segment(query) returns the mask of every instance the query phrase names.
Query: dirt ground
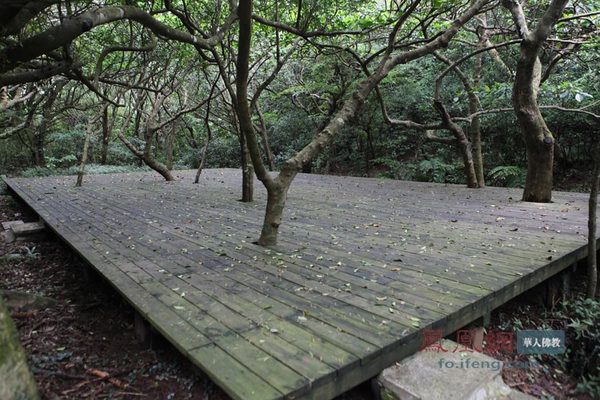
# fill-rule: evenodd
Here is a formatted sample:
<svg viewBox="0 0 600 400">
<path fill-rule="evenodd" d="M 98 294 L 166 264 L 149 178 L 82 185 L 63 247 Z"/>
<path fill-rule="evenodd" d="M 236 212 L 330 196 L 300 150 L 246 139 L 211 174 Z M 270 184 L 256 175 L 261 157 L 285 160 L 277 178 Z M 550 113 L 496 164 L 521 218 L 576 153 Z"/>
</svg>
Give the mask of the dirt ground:
<svg viewBox="0 0 600 400">
<path fill-rule="evenodd" d="M 17 258 L 0 262 L 0 288 L 44 296 L 56 300 L 56 305 L 45 309 L 26 307 L 12 313 L 43 399 L 198 399 L 223 400 L 228 398 L 221 390 L 183 358 L 167 343 L 159 342 L 150 349 L 139 342 L 134 331 L 134 312 L 107 283 L 97 276 L 83 274 L 81 263 L 65 245 L 51 234 L 9 244 L 0 241 L 0 258 L 9 254 L 20 254 Z M 576 381 L 549 359 L 542 359 L 532 368 L 504 368 L 503 373 L 504 380 L 512 386 L 537 397 L 591 399 L 591 395 L 573 395 Z M 7 195 L 0 195 L 0 221 L 18 220 L 35 221 L 36 217 Z M 491 330 L 501 330 L 525 314 L 518 301 L 513 301 L 495 313 Z M 337 400 L 366 400 L 371 398 L 368 384 L 363 384 Z M 513 354 L 491 354 L 505 362 L 524 359 Z M 543 310 L 540 305 L 527 309 L 528 315 L 541 315 Z"/>
</svg>

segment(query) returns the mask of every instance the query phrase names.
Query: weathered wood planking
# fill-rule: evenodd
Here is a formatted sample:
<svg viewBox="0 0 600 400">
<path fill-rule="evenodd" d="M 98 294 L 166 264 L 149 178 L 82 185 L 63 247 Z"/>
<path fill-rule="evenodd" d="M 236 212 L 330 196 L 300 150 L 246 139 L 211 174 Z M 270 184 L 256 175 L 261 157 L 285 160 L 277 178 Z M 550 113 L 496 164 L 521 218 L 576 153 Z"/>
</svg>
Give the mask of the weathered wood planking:
<svg viewBox="0 0 600 400">
<path fill-rule="evenodd" d="M 257 181 L 256 201 L 248 205 L 237 201 L 240 184 L 239 170 L 205 170 L 200 186 L 191 184 L 194 171 L 178 172 L 181 180 L 168 184 L 152 174 L 121 174 L 87 177 L 83 188 L 74 188 L 75 177 L 6 180 L 10 188 L 34 209 L 55 232 L 99 271 L 152 325 L 235 399 L 305 398 L 330 399 L 378 373 L 382 369 L 417 350 L 421 341 L 420 330 L 433 327 L 451 332 L 585 257 L 587 196 L 580 193 L 555 193 L 553 204 L 521 203 L 519 190 L 491 188 L 475 191 L 458 186 L 346 177 L 299 175 L 292 187 L 278 246 L 270 250 L 254 245 L 262 222 L 265 192 Z"/>
</svg>

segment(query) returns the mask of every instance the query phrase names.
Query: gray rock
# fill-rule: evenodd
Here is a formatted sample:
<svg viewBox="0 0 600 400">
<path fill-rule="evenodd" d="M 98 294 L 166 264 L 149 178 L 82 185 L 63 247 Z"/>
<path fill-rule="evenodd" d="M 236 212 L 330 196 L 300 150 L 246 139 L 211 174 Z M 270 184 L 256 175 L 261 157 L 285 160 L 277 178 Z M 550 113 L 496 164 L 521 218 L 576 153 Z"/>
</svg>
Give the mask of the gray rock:
<svg viewBox="0 0 600 400">
<path fill-rule="evenodd" d="M 385 400 L 489 400 L 512 399 L 511 395 L 516 394 L 520 395 L 519 399 L 534 399 L 529 396 L 513 390 L 504 383 L 501 376 L 502 362 L 479 352 L 471 351 L 456 351 L 458 344 L 449 340 L 442 340 L 441 345 L 447 352 L 432 347 L 419 352 L 397 364 L 384 370 L 377 379 L 377 385 L 380 390 L 380 399 Z"/>
</svg>

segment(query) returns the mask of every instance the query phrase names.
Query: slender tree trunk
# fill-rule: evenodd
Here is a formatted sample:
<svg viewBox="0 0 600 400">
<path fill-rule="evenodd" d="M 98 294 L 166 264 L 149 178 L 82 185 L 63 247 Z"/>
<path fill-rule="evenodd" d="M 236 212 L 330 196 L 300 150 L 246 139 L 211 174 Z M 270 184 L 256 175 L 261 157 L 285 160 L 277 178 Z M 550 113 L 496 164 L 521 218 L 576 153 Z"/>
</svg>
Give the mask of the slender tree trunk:
<svg viewBox="0 0 600 400">
<path fill-rule="evenodd" d="M 0 399 L 7 400 L 19 400 L 17 399 L 35 400 L 40 399 L 35 382 L 27 364 L 27 359 L 23 349 L 20 344 L 15 326 L 1 297 L 0 298 Z"/>
<path fill-rule="evenodd" d="M 247 147 L 244 142 L 244 145 L 242 150 L 242 161 L 243 183 L 242 198 L 242 202 L 253 202 L 254 184 L 254 170 L 250 158 Z"/>
<path fill-rule="evenodd" d="M 251 166 L 251 162 L 246 142 L 246 138 L 244 134 L 238 129 L 238 133 L 240 148 L 240 157 L 242 173 L 242 202 L 253 202 L 253 195 L 254 171 Z"/>
<path fill-rule="evenodd" d="M 34 162 L 35 166 L 40 167 L 46 167 L 45 152 L 45 146 L 46 128 L 46 124 L 44 119 L 38 128 L 34 133 L 33 144 L 33 152 Z"/>
<path fill-rule="evenodd" d="M 485 187 L 484 165 L 483 158 L 481 134 L 481 123 L 480 118 L 477 114 L 471 121 L 468 131 L 473 150 L 472 152 L 475 171 L 478 187 L 481 188 Z M 474 77 L 474 84 L 475 88 L 479 87 L 481 76 L 483 57 L 481 53 L 475 60 Z M 473 90 L 468 90 L 469 102 L 469 112 L 471 116 L 478 111 L 479 100 Z"/>
<path fill-rule="evenodd" d="M 166 168 L 167 167 L 154 159 L 155 158 L 146 159 L 145 158 L 141 160 L 149 167 L 160 174 L 166 181 L 173 181 L 175 180 L 171 172 Z"/>
<path fill-rule="evenodd" d="M 164 165 L 156 160 L 153 153 L 152 144 L 153 139 L 156 135 L 155 134 L 156 130 L 151 127 L 147 127 L 144 134 L 145 142 L 144 151 L 142 155 L 141 160 L 149 167 L 160 174 L 167 181 L 173 181 L 174 179 L 172 175 L 170 170 Z"/>
<path fill-rule="evenodd" d="M 476 143 L 471 141 L 461 126 L 454 122 L 442 100 L 441 90 L 442 74 L 436 80 L 436 86 L 433 103 L 435 108 L 438 112 L 442 121 L 442 125 L 453 134 L 455 143 L 463 161 L 468 188 L 478 188 L 486 186 L 483 180 L 483 165 L 481 157 L 481 142 L 478 119 L 475 125 L 471 124 L 469 128 L 469 136 L 475 135 Z M 471 114 L 477 111 L 479 104 L 479 100 L 469 79 L 457 65 L 453 65 L 451 61 L 437 52 L 434 52 L 434 56 L 446 64 L 450 65 L 461 81 L 468 96 L 469 111 Z M 472 153 L 475 145 L 475 151 L 479 156 L 477 163 Z M 482 177 L 479 177 L 478 169 Z"/>
<path fill-rule="evenodd" d="M 140 129 L 141 124 L 142 120 L 142 110 L 138 109 L 136 112 L 135 116 L 134 125 L 134 132 L 138 133 L 138 138 L 142 140 L 143 140 L 143 136 Z M 142 157 L 138 157 L 138 167 L 142 167 L 144 164 L 143 158 Z"/>
<path fill-rule="evenodd" d="M 94 120 L 90 120 L 86 127 L 86 134 L 83 147 L 81 159 L 77 178 L 76 187 L 81 187 L 83 182 L 83 177 L 88 156 L 88 151 L 93 129 Z M 106 111 L 106 106 L 105 109 Z"/>
<path fill-rule="evenodd" d="M 260 123 L 260 132 L 263 144 L 264 152 L 267 158 L 268 166 L 270 171 L 274 171 L 275 167 L 274 162 L 274 157 L 272 151 L 270 147 L 268 134 L 265 122 L 264 117 L 260 108 L 257 103 L 256 108 Z"/>
<path fill-rule="evenodd" d="M 199 166 L 197 170 L 194 182 L 194 184 L 198 184 L 199 182 L 200 177 L 205 164 L 207 156 L 209 144 L 210 144 L 211 136 L 209 135 L 201 152 L 200 157 Z"/>
<path fill-rule="evenodd" d="M 108 149 L 110 138 L 109 122 L 108 107 L 105 107 L 102 114 L 102 139 L 101 156 L 100 163 L 105 166 L 107 162 L 108 153 Z"/>
<path fill-rule="evenodd" d="M 598 191 L 600 184 L 600 144 L 598 142 L 591 182 L 591 188 L 589 200 L 588 236 L 588 287 L 587 293 L 588 297 L 600 297 L 600 291 L 598 288 L 598 278 L 599 280 L 597 262 L 597 241 L 596 237 L 597 223 L 597 211 Z"/>
<path fill-rule="evenodd" d="M 373 136 L 370 128 L 367 131 L 367 140 L 369 152 L 369 156 L 371 160 L 374 160 L 376 158 L 374 145 L 373 140 Z"/>
<path fill-rule="evenodd" d="M 51 118 L 54 104 L 66 82 L 61 82 L 51 89 L 47 95 L 47 99 L 43 105 L 41 120 L 40 124 L 37 130 L 35 130 L 33 141 L 33 152 L 35 165 L 39 167 L 46 167 L 45 152 L 45 144 L 47 132 Z"/>
<path fill-rule="evenodd" d="M 485 180 L 483 164 L 482 144 L 481 137 L 480 119 L 477 115 L 476 117 L 474 117 L 469 126 L 469 134 L 472 147 L 472 152 L 474 168 L 475 175 L 477 183 L 477 187 L 482 188 L 486 187 Z"/>
<path fill-rule="evenodd" d="M 262 127 L 264 128 L 260 131 L 263 143 L 264 151 L 266 155 L 269 169 L 271 171 L 275 171 L 274 158 L 271 148 L 270 148 L 268 135 L 265 129 L 263 129 L 267 127 Z"/>
<path fill-rule="evenodd" d="M 480 187 L 477 178 L 475 170 L 475 165 L 473 159 L 471 142 L 469 141 L 464 132 L 461 128 L 459 132 L 460 139 L 457 140 L 457 145 L 462 158 L 467 180 L 467 186 L 470 188 L 476 188 Z"/>
<path fill-rule="evenodd" d="M 172 129 L 165 139 L 166 140 L 165 147 L 166 158 L 165 163 L 166 167 L 169 171 L 173 171 L 174 148 L 175 133 L 176 127 L 176 123 L 173 123 Z"/>
<path fill-rule="evenodd" d="M 437 110 L 445 126 L 453 135 L 455 139 L 455 143 L 463 161 L 467 183 L 468 188 L 478 188 L 479 186 L 475 170 L 472 151 L 472 146 L 463 129 L 453 121 L 443 103 L 439 100 L 434 100 L 434 106 Z"/>
<path fill-rule="evenodd" d="M 141 151 L 135 146 L 125 138 L 122 132 L 118 132 L 118 137 L 125 145 L 138 159 L 141 165 L 145 164 L 152 169 L 160 174 L 167 181 L 173 181 L 174 178 L 170 171 L 162 164 L 154 159 L 152 154 L 151 143 L 146 143 L 144 150 L 144 152 Z M 148 136 L 151 141 L 152 135 Z"/>
</svg>

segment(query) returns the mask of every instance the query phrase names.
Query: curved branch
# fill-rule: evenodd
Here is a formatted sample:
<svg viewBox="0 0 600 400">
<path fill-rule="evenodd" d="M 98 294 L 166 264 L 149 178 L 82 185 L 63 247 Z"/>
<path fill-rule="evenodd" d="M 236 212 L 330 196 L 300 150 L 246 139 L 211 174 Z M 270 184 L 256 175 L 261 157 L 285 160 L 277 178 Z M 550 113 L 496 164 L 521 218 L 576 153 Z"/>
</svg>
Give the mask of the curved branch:
<svg viewBox="0 0 600 400">
<path fill-rule="evenodd" d="M 0 12 L 3 16 L 0 20 L 0 37 L 18 34 L 23 27 L 45 9 L 54 4 L 59 3 L 60 0 L 39 0 L 35 1 L 27 1 L 23 4 L 19 5 L 14 1 L 10 2 L 5 6 L 0 7 Z M 13 12 L 14 8 L 18 8 L 16 12 Z"/>
<path fill-rule="evenodd" d="M 483 47 L 479 48 L 472 52 L 462 57 L 455 61 L 450 65 L 437 77 L 436 82 L 436 86 L 438 80 L 441 82 L 445 76 L 457 66 L 465 61 L 470 58 L 480 53 L 485 52 L 490 50 L 508 46 L 514 44 L 520 43 L 523 41 L 520 39 L 515 39 L 504 42 L 490 46 Z"/>
<path fill-rule="evenodd" d="M 64 60 L 36 69 L 22 70 L 5 73 L 0 75 L 0 87 L 40 81 L 68 71 L 75 66 L 78 65 L 71 60 Z"/>
<path fill-rule="evenodd" d="M 222 40 L 225 33 L 237 17 L 232 14 L 216 34 L 208 38 L 199 37 L 177 29 L 172 28 L 156 19 L 150 14 L 136 7 L 125 5 L 123 6 L 108 6 L 86 12 L 76 17 L 64 20 L 61 24 L 48 29 L 43 32 L 33 36 L 14 46 L 10 46 L 0 51 L 0 60 L 4 60 L 0 65 L 0 72 L 5 72 L 15 68 L 18 64 L 29 61 L 60 47 L 68 44 L 81 35 L 95 27 L 117 21 L 128 19 L 139 23 L 151 30 L 154 34 L 169 39 L 194 45 L 206 49 L 210 49 Z"/>
<path fill-rule="evenodd" d="M 577 109 L 568 108 L 560 106 L 552 105 L 546 105 L 544 106 L 539 106 L 540 109 L 545 110 L 555 110 L 565 112 L 569 112 L 583 114 L 591 117 L 597 120 L 600 120 L 600 115 L 587 110 L 585 109 L 590 106 Z M 459 121 L 463 121 L 470 122 L 474 117 L 492 114 L 507 112 L 514 112 L 514 108 L 499 108 L 495 109 L 481 110 L 468 116 L 464 117 L 457 117 L 452 120 Z"/>
<path fill-rule="evenodd" d="M 156 48 L 157 44 L 156 40 L 153 35 L 150 35 L 150 43 L 143 47 L 121 46 L 111 46 L 104 49 L 101 53 L 96 63 L 94 74 L 94 85 L 98 85 L 98 81 L 101 71 L 103 62 L 106 57 L 111 53 L 119 51 L 124 52 L 148 52 L 153 50 Z"/>
</svg>

